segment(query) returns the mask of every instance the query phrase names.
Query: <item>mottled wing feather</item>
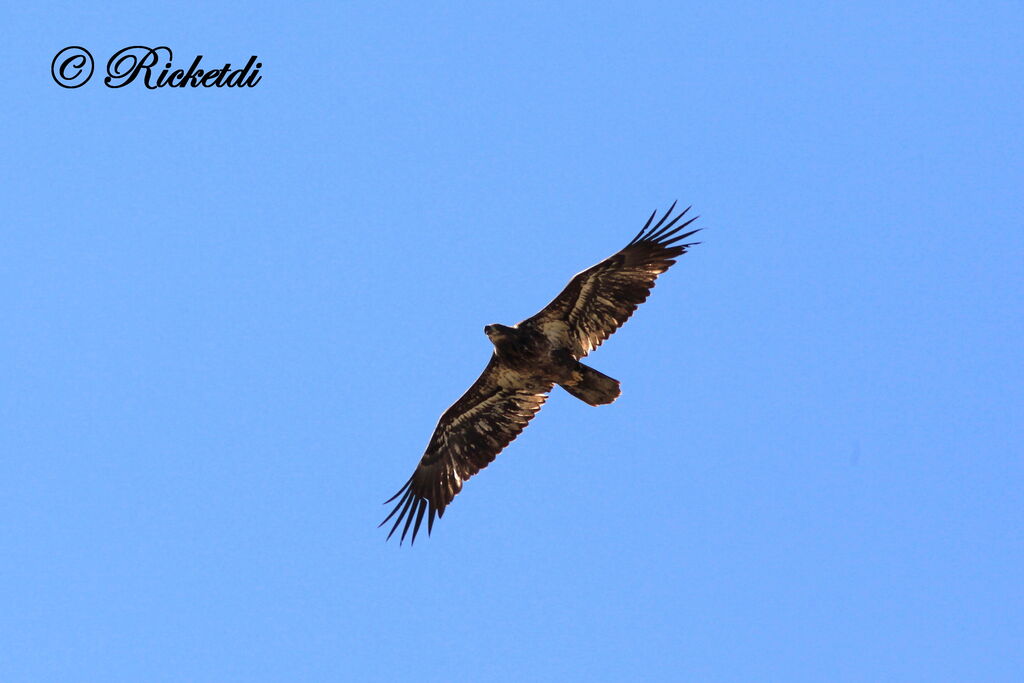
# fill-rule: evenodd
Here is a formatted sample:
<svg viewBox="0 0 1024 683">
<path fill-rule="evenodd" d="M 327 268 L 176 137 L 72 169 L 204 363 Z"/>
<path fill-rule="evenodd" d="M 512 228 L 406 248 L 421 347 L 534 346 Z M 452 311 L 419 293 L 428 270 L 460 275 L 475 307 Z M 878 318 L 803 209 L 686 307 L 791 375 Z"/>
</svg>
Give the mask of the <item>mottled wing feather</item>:
<svg viewBox="0 0 1024 683">
<path fill-rule="evenodd" d="M 398 499 L 397 504 L 381 525 L 396 517 L 388 538 L 404 523 L 401 536 L 403 542 L 411 527 L 413 543 L 426 513 L 428 536 L 435 518 L 442 517 L 446 507 L 460 491 L 464 482 L 489 464 L 526 426 L 543 404 L 553 385 L 520 375 L 493 356 L 481 375 L 468 391 L 441 416 L 424 455 L 410 479 L 386 504 Z"/>
<path fill-rule="evenodd" d="M 614 255 L 576 275 L 555 299 L 528 321 L 544 330 L 552 323 L 564 323 L 568 342 L 577 358 L 581 358 L 597 347 L 628 320 L 637 307 L 647 299 L 657 277 L 675 263 L 675 259 L 695 243 L 680 243 L 699 230 L 680 233 L 698 217 L 678 223 L 690 207 L 669 220 L 674 204 L 652 228 L 656 211 L 629 244 Z"/>
</svg>

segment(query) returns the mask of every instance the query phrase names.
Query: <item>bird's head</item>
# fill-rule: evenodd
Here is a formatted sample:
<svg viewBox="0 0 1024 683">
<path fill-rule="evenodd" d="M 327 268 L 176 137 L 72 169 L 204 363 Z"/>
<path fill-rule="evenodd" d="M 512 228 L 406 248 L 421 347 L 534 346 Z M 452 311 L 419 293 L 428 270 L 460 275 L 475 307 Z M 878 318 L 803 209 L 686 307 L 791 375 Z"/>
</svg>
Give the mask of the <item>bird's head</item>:
<svg viewBox="0 0 1024 683">
<path fill-rule="evenodd" d="M 492 342 L 496 344 L 509 338 L 514 332 L 512 328 L 499 324 L 492 324 L 484 327 L 484 332 Z"/>
</svg>

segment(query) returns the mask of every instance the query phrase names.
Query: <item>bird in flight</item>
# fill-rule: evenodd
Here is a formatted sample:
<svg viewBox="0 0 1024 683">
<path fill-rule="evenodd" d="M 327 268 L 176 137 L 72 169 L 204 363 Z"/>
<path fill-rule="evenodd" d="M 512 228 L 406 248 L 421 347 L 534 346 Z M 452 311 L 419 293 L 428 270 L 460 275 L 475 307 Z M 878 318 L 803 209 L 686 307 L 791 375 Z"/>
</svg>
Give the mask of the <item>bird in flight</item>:
<svg viewBox="0 0 1024 683">
<path fill-rule="evenodd" d="M 477 381 L 441 416 L 419 464 L 406 484 L 386 504 L 399 500 L 380 526 L 395 518 L 388 540 L 402 524 L 401 543 L 411 529 L 413 544 L 426 514 L 428 536 L 434 523 L 461 490 L 465 481 L 487 466 L 520 433 L 539 410 L 555 384 L 591 406 L 610 404 L 620 395 L 619 382 L 579 361 L 616 331 L 648 297 L 656 279 L 696 242 L 683 242 L 699 230 L 683 232 L 697 217 L 680 222 L 690 207 L 672 217 L 675 204 L 652 226 L 657 212 L 652 213 L 646 224 L 626 246 L 605 260 L 575 275 L 561 293 L 537 314 L 511 327 L 494 323 L 483 328 L 495 348 L 489 362 Z"/>
</svg>

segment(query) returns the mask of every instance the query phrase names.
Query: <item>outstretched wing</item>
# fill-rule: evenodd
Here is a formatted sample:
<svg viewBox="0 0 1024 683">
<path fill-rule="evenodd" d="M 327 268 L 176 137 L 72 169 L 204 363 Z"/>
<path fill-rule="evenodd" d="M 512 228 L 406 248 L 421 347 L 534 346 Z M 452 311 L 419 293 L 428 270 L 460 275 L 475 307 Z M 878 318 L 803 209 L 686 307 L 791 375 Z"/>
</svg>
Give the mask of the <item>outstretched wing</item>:
<svg viewBox="0 0 1024 683">
<path fill-rule="evenodd" d="M 695 243 L 679 243 L 699 230 L 678 234 L 698 218 L 692 218 L 678 225 L 678 221 L 689 211 L 689 207 L 666 222 L 675 207 L 675 202 L 655 225 L 650 227 L 656 213 L 652 213 L 646 224 L 628 245 L 612 256 L 573 277 L 563 291 L 540 312 L 526 321 L 555 336 L 563 336 L 577 358 L 585 356 L 618 329 L 647 298 L 657 277 L 675 263 L 675 259 Z"/>
<path fill-rule="evenodd" d="M 543 404 L 553 385 L 518 374 L 493 355 L 490 362 L 471 388 L 441 416 L 424 455 L 410 479 L 386 504 L 398 498 L 398 502 L 381 526 L 397 515 L 388 539 L 405 519 L 401 537 L 402 542 L 412 525 L 411 542 L 414 542 L 425 513 L 429 510 L 427 530 L 429 536 L 435 516 L 441 517 L 446 507 L 460 491 L 464 482 L 489 464 L 526 426 Z"/>
</svg>

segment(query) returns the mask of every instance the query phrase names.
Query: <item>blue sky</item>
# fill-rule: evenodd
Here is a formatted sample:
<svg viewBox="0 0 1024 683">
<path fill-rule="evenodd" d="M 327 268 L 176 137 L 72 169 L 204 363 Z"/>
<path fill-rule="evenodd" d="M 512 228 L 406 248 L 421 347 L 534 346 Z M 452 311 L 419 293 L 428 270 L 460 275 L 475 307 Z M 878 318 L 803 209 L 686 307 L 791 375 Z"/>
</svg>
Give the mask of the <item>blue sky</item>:
<svg viewBox="0 0 1024 683">
<path fill-rule="evenodd" d="M 715 4 L 643 3 L 420 5 L 396 3 L 129 5 L 42 4 L 5 9 L 0 203 L 3 207 L 0 420 L 0 678 L 6 681 L 443 680 L 1018 681 L 1024 664 L 1024 501 L 1022 332 L 1024 10 L 1016 3 Z M 384 542 L 382 503 L 410 476 L 440 413 L 472 383 L 491 353 L 482 325 L 518 322 L 548 302 L 573 274 L 623 247 L 651 212 L 678 199 L 701 214 L 702 242 L 661 279 L 649 302 L 588 362 L 623 383 L 616 404 L 593 409 L 557 390 L 529 428 L 458 496 L 432 534 L 412 547 Z M 254 89 L 108 89 L 101 84 L 106 58 L 127 45 L 169 45 L 182 68 L 200 53 L 213 66 L 260 56 L 264 78 Z M 58 88 L 46 68 L 66 45 L 85 45 L 98 61 L 94 80 L 75 90 Z"/>
</svg>

